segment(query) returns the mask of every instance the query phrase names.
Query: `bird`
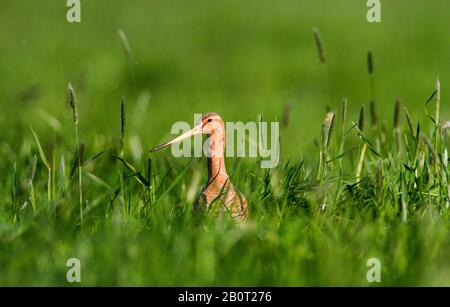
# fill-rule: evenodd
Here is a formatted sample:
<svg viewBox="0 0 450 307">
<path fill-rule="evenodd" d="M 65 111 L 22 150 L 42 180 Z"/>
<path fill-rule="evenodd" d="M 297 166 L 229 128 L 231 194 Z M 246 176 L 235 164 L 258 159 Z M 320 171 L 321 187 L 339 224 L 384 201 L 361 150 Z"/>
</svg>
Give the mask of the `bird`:
<svg viewBox="0 0 450 307">
<path fill-rule="evenodd" d="M 209 135 L 207 149 L 207 181 L 198 196 L 194 204 L 194 212 L 215 212 L 218 216 L 229 215 L 238 223 L 246 222 L 248 218 L 248 210 L 247 201 L 245 197 L 231 182 L 225 166 L 225 161 L 224 157 L 226 142 L 225 124 L 220 115 L 214 112 L 210 112 L 203 115 L 195 126 L 190 130 L 177 137 L 150 150 L 150 152 L 155 152 L 179 142 L 196 134 L 204 134 Z"/>
</svg>

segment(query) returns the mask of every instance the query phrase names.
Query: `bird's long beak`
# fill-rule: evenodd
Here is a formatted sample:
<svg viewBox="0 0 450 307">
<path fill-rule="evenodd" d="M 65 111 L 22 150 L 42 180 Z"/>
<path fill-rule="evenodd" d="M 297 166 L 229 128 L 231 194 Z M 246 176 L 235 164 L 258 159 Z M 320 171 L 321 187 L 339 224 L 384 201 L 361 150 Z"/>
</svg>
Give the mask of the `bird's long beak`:
<svg viewBox="0 0 450 307">
<path fill-rule="evenodd" d="M 155 152 L 162 149 L 167 147 L 171 145 L 179 142 L 194 135 L 203 133 L 202 132 L 202 128 L 203 124 L 201 123 L 200 123 L 192 129 L 177 137 L 170 141 L 160 145 L 150 150 L 150 152 Z"/>
</svg>

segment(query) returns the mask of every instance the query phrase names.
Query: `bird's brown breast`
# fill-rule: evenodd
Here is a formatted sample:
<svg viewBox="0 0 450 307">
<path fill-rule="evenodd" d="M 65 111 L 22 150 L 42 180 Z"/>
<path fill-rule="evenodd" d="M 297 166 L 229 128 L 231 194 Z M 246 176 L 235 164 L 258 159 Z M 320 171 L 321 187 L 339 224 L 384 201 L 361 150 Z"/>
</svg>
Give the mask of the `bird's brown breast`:
<svg viewBox="0 0 450 307">
<path fill-rule="evenodd" d="M 244 195 L 242 195 L 228 180 L 224 185 L 212 184 L 207 185 L 200 194 L 197 204 L 205 206 L 209 210 L 215 212 L 219 215 L 228 214 L 235 220 L 241 222 L 246 221 L 248 217 L 247 201 Z"/>
</svg>

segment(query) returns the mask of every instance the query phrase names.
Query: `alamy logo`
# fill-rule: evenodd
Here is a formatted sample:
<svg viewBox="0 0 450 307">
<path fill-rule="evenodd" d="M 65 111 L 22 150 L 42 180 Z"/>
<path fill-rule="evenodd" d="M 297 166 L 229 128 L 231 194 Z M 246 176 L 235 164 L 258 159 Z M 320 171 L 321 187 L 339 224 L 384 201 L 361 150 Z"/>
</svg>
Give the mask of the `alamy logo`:
<svg viewBox="0 0 450 307">
<path fill-rule="evenodd" d="M 366 16 L 368 22 L 370 23 L 377 22 L 381 22 L 381 4 L 380 0 L 368 0 L 367 3 L 367 7 L 369 7 L 369 9 Z"/>
<path fill-rule="evenodd" d="M 66 263 L 66 266 L 69 267 L 69 268 L 66 274 L 66 278 L 67 282 L 71 283 L 75 282 L 79 283 L 81 280 L 81 264 L 79 259 L 77 258 L 69 258 Z"/>
<path fill-rule="evenodd" d="M 260 168 L 273 168 L 277 166 L 279 162 L 279 154 L 280 149 L 279 142 L 279 122 L 265 122 L 261 121 L 255 122 L 224 122 L 225 138 L 224 140 L 226 144 L 225 149 L 214 150 L 210 150 L 211 135 L 203 142 L 202 133 L 192 133 L 193 130 L 189 123 L 180 121 L 173 124 L 171 130 L 171 134 L 182 134 L 180 137 L 180 142 L 173 142 L 171 149 L 172 155 L 176 157 L 201 157 L 203 156 L 212 157 L 225 154 L 225 157 L 258 157 L 258 153 L 261 159 Z M 202 118 L 202 114 L 194 114 L 194 123 L 200 122 Z M 193 147 L 191 137 L 182 137 L 187 134 L 193 137 Z"/>
<path fill-rule="evenodd" d="M 368 259 L 366 264 L 368 267 L 372 267 L 368 270 L 366 277 L 368 282 L 372 283 L 377 282 L 381 282 L 381 263 L 379 259 L 377 258 L 372 258 Z"/>
<path fill-rule="evenodd" d="M 81 21 L 81 5 L 80 0 L 67 0 L 66 5 L 69 9 L 67 12 L 66 16 L 66 20 L 70 23 L 76 23 L 74 22 L 80 23 Z"/>
</svg>

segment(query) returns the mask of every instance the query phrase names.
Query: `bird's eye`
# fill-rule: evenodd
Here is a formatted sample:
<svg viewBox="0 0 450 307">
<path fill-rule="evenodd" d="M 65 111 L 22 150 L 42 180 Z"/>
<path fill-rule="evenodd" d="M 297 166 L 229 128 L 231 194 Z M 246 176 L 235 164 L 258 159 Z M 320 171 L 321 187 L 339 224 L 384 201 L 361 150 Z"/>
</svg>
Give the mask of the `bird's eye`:
<svg viewBox="0 0 450 307">
<path fill-rule="evenodd" d="M 208 123 L 213 121 L 212 120 L 211 118 L 207 120 Z"/>
</svg>

